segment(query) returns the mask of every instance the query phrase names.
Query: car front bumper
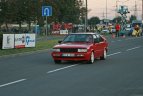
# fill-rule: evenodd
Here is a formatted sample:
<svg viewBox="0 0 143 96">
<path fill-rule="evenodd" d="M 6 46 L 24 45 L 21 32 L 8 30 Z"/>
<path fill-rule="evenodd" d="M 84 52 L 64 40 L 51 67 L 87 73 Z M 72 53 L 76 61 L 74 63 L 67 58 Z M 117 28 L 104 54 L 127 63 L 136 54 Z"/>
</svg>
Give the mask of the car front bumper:
<svg viewBox="0 0 143 96">
<path fill-rule="evenodd" d="M 52 56 L 54 60 L 59 60 L 72 61 L 77 61 L 86 60 L 84 61 L 90 60 L 90 54 L 92 53 L 88 52 L 85 53 L 84 51 L 84 53 L 80 52 L 82 53 L 78 52 L 80 53 L 64 53 L 58 52 L 54 52 L 53 51 Z"/>
</svg>

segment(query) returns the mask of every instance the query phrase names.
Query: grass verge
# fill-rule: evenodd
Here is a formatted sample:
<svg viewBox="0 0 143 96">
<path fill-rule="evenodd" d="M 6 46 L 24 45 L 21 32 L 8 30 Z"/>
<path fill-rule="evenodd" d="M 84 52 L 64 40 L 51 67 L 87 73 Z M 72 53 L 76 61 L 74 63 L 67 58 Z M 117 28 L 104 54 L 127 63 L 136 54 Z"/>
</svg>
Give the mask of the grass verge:
<svg viewBox="0 0 143 96">
<path fill-rule="evenodd" d="M 8 55 L 21 53 L 34 51 L 48 49 L 52 48 L 55 44 L 57 44 L 59 39 L 56 39 L 54 40 L 40 41 L 36 42 L 36 47 L 34 48 L 29 48 L 15 49 L 11 49 L 1 50 L 0 48 L 0 56 Z"/>
</svg>

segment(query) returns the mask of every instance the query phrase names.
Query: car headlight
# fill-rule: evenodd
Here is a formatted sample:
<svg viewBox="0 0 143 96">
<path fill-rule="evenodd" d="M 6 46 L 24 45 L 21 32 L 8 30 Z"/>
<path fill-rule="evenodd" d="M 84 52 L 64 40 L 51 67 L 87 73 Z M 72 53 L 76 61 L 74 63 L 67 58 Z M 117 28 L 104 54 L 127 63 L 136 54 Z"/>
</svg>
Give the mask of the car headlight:
<svg viewBox="0 0 143 96">
<path fill-rule="evenodd" d="M 87 52 L 87 49 L 78 49 L 78 52 Z"/>
<path fill-rule="evenodd" d="M 60 52 L 60 49 L 56 48 L 52 50 L 55 52 Z"/>
</svg>

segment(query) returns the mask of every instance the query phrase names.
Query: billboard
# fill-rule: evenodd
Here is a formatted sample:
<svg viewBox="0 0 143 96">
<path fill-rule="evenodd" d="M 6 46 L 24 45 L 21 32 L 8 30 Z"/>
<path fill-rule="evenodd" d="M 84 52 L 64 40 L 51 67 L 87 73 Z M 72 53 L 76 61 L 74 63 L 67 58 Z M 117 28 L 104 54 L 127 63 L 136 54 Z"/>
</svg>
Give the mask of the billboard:
<svg viewBox="0 0 143 96">
<path fill-rule="evenodd" d="M 15 48 L 24 48 L 25 46 L 25 34 L 15 34 Z"/>
<path fill-rule="evenodd" d="M 63 35 L 64 35 L 68 34 L 68 30 L 60 30 L 60 34 Z"/>
<path fill-rule="evenodd" d="M 3 34 L 3 38 L 2 49 L 10 49 L 14 48 L 14 34 Z"/>
<path fill-rule="evenodd" d="M 25 37 L 25 47 L 35 47 L 36 39 L 36 35 L 34 34 L 26 34 Z"/>
<path fill-rule="evenodd" d="M 52 31 L 52 35 L 60 35 L 60 31 Z"/>
</svg>

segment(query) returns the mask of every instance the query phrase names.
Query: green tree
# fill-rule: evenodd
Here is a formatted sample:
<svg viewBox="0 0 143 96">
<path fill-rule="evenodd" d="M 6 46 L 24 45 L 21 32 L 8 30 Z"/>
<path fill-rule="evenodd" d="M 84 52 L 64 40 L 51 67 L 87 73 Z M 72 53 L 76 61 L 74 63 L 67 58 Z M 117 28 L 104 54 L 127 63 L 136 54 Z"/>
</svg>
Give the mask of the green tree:
<svg viewBox="0 0 143 96">
<path fill-rule="evenodd" d="M 29 28 L 30 30 L 30 25 L 31 21 L 36 21 L 37 18 L 39 24 L 42 25 L 44 24 L 45 17 L 42 17 L 41 10 L 42 10 L 42 6 L 52 6 L 53 11 L 53 15 L 49 17 L 48 18 L 48 23 L 54 22 L 55 21 L 64 22 L 79 23 L 81 16 L 83 19 L 85 11 L 83 6 L 83 2 L 79 0 L 5 0 L 7 1 L 3 0 L 4 1 L 0 3 L 1 4 L 1 8 L 2 10 L 0 16 L 0 24 L 1 26 L 4 22 L 7 26 L 8 23 L 18 23 L 21 30 L 21 26 L 22 22 L 27 22 L 29 24 Z"/>
<path fill-rule="evenodd" d="M 131 23 L 133 20 L 137 20 L 136 16 L 132 15 L 131 14 L 130 21 Z"/>
<path fill-rule="evenodd" d="M 99 17 L 92 17 L 88 20 L 88 24 L 91 25 L 95 25 L 100 23 L 100 21 Z"/>
<path fill-rule="evenodd" d="M 117 16 L 119 17 L 115 17 L 112 21 L 114 23 L 118 23 L 116 22 L 121 23 L 122 19 L 121 16 Z"/>
<path fill-rule="evenodd" d="M 9 9 L 11 9 L 8 1 L 4 1 L 0 2 L 1 9 L 0 16 L 0 26 L 3 24 L 5 24 L 6 28 L 7 31 L 8 29 L 8 22 L 12 19 L 10 18 L 11 16 L 11 10 Z"/>
<path fill-rule="evenodd" d="M 61 22 L 69 22 L 76 23 L 78 21 L 79 23 L 80 11 L 80 6 L 81 6 L 79 1 L 75 0 L 54 0 L 53 5 L 54 3 L 56 11 L 54 10 L 52 11 L 56 12 L 55 15 L 58 21 Z"/>
</svg>

